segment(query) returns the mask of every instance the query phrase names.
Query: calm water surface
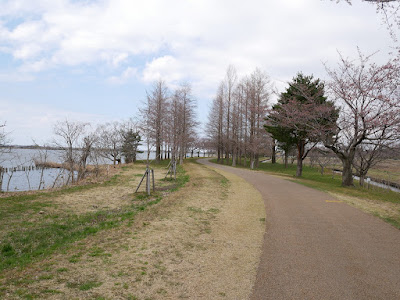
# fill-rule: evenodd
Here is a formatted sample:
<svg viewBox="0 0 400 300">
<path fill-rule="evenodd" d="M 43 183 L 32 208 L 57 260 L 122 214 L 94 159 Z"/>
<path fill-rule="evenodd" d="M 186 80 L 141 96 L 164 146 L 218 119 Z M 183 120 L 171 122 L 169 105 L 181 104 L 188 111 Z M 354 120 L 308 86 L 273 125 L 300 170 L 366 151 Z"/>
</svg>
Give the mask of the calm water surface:
<svg viewBox="0 0 400 300">
<path fill-rule="evenodd" d="M 68 177 L 68 172 L 62 169 L 57 169 L 51 168 L 42 170 L 38 169 L 28 169 L 13 172 L 9 170 L 3 177 L 3 182 L 1 188 L 2 191 L 18 191 L 37 190 L 39 187 L 44 188 L 50 188 L 54 186 L 59 186 L 65 183 Z M 35 166 L 34 160 L 43 161 L 46 154 L 46 161 L 49 162 L 63 163 L 63 150 L 48 150 L 26 149 L 11 149 L 11 152 L 4 152 L 0 153 L 0 166 L 4 168 L 29 167 Z M 99 163 L 102 164 L 112 164 L 111 160 L 103 158 Z M 136 157 L 139 159 L 145 159 L 147 154 L 145 153 L 141 153 Z M 150 155 L 153 159 L 154 154 Z"/>
</svg>

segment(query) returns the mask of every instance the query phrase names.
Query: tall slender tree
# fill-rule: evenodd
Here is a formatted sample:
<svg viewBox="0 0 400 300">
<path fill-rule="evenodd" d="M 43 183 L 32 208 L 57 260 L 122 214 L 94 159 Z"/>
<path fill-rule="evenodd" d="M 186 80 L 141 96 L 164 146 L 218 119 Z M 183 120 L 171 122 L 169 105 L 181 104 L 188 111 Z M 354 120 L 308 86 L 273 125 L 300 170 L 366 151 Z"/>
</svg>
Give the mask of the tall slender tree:
<svg viewBox="0 0 400 300">
<path fill-rule="evenodd" d="M 165 82 L 160 79 L 154 83 L 152 89 L 149 91 L 147 91 L 147 100 L 144 106 L 140 109 L 140 113 L 142 118 L 142 128 L 146 136 L 148 145 L 150 145 L 154 145 L 156 153 L 156 160 L 158 163 L 162 159 L 161 154 L 161 148 L 163 143 L 164 133 L 164 128 L 167 121 L 169 105 L 169 91 L 167 86 Z M 150 146 L 148 148 L 150 151 Z"/>
</svg>

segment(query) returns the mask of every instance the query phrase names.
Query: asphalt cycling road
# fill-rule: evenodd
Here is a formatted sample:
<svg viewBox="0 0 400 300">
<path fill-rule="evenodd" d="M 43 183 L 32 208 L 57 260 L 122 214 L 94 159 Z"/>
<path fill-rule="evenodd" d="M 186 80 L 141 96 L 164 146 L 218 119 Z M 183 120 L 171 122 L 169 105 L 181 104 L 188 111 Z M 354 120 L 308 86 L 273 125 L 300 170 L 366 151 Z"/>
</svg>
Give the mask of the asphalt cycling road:
<svg viewBox="0 0 400 300">
<path fill-rule="evenodd" d="M 203 158 L 200 163 L 227 171 L 243 178 L 254 186 L 262 194 L 267 215 L 263 246 L 256 280 L 251 297 L 251 300 L 272 299 L 400 299 L 400 231 L 376 217 L 369 215 L 334 198 L 326 193 L 309 188 L 263 172 L 235 168 L 214 164 Z"/>
</svg>

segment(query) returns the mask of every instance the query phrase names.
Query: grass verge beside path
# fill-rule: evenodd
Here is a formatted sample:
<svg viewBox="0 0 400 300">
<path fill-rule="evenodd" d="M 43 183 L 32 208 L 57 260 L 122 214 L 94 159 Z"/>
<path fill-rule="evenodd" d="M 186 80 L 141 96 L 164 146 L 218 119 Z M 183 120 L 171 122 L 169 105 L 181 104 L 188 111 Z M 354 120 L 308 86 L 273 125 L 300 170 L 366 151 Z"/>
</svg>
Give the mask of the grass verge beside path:
<svg viewBox="0 0 400 300">
<path fill-rule="evenodd" d="M 120 173 L 103 183 L 65 188 L 61 190 L 50 192 L 40 192 L 35 194 L 17 195 L 5 198 L 0 198 L 0 271 L 11 268 L 24 266 L 36 260 L 44 258 L 76 241 L 83 239 L 100 231 L 117 227 L 128 221 L 132 221 L 137 213 L 143 211 L 149 206 L 159 202 L 166 191 L 180 187 L 188 181 L 188 177 L 181 167 L 179 170 L 177 180 L 175 184 L 168 189 L 169 182 L 161 178 L 165 170 L 160 168 L 164 165 L 157 166 L 159 175 L 157 186 L 166 186 L 163 193 L 157 192 L 148 197 L 142 193 L 133 194 L 134 189 L 138 183 L 140 177 L 133 174 L 143 174 L 144 165 L 130 165 L 122 168 Z M 105 197 L 104 201 L 108 206 L 99 206 L 98 196 L 96 190 Z M 112 189 L 114 195 L 105 192 Z M 114 201 L 116 205 L 109 205 Z M 79 206 L 73 202 L 80 202 Z M 74 210 L 74 206 L 80 208 Z"/>
<path fill-rule="evenodd" d="M 162 188 L 159 195 L 164 198 L 158 204 L 150 206 L 136 214 L 133 220 L 128 220 L 117 226 L 79 240 L 39 261 L 17 268 L 4 270 L 0 276 L 0 298 L 13 299 L 173 299 L 248 299 L 255 279 L 265 227 L 265 208 L 260 194 L 249 183 L 238 177 L 231 174 L 224 174 L 202 165 L 185 161 L 184 168 L 187 173 L 181 177 L 186 184 L 178 189 L 169 182 L 162 179 L 166 171 L 162 172 L 158 182 L 174 188 L 174 192 L 166 192 Z M 133 200 L 138 206 L 151 200 L 143 195 Z M 131 171 L 132 178 L 140 179 L 139 172 Z M 96 195 L 97 189 L 92 189 L 90 195 Z M 66 199 L 61 197 L 59 204 Z M 125 201 L 122 196 L 118 201 Z M 100 189 L 103 194 L 107 191 Z"/>
<path fill-rule="evenodd" d="M 337 198 L 368 213 L 372 214 L 400 229 L 400 194 L 393 191 L 372 186 L 369 189 L 356 185 L 352 187 L 343 187 L 341 184 L 341 175 L 333 173 L 329 170 L 326 170 L 324 175 L 321 176 L 320 169 L 307 166 L 303 166 L 303 175 L 301 178 L 295 177 L 296 169 L 296 165 L 290 165 L 285 169 L 284 164 L 273 164 L 269 162 L 265 163 L 260 163 L 258 170 L 285 177 L 287 179 L 307 186 L 313 188 L 330 193 Z M 213 159 L 212 162 L 217 163 L 216 159 Z M 238 165 L 239 168 L 246 168 Z"/>
</svg>

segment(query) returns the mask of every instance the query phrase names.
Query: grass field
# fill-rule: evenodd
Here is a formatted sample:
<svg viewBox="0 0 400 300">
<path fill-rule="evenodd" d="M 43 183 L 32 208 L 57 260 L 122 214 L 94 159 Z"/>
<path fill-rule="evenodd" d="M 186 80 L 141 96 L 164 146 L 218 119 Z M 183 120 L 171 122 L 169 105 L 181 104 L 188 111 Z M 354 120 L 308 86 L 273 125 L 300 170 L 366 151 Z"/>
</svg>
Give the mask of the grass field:
<svg viewBox="0 0 400 300">
<path fill-rule="evenodd" d="M 45 192 L 19 195 L 18 193 L 12 196 L 0 199 L 0 271 L 10 268 L 23 266 L 37 259 L 41 259 L 70 244 L 100 231 L 116 227 L 127 221 L 132 220 L 137 213 L 144 210 L 148 206 L 158 202 L 163 197 L 161 192 L 153 193 L 150 198 L 143 193 L 133 194 L 135 186 L 130 174 L 136 171 L 138 176 L 133 177 L 137 182 L 143 173 L 144 165 L 134 165 L 122 168 L 121 172 L 108 180 L 102 183 L 71 187 L 52 192 Z M 110 191 L 116 193 L 126 192 L 126 199 L 117 199 L 115 206 L 111 198 L 106 198 L 107 202 L 102 203 L 97 195 L 106 195 Z M 178 174 L 177 183 L 170 187 L 173 189 L 182 186 L 188 179 L 181 167 Z M 157 187 L 168 186 L 168 181 L 158 177 Z M 100 191 L 96 194 L 92 193 L 84 194 L 95 189 Z M 161 165 L 156 168 L 166 167 Z"/>
<path fill-rule="evenodd" d="M 286 169 L 283 164 L 279 163 L 274 164 L 267 162 L 265 163 L 260 163 L 258 170 L 264 171 L 282 176 L 288 179 L 313 188 L 327 192 L 342 200 L 367 212 L 377 216 L 389 223 L 400 229 L 400 194 L 389 190 L 371 186 L 369 188 L 361 187 L 357 183 L 352 187 L 343 187 L 341 184 L 341 174 L 333 173 L 330 169 L 325 170 L 324 175 L 321 175 L 319 167 L 311 167 L 305 164 L 303 167 L 303 176 L 300 178 L 295 177 L 296 171 L 296 164 L 289 164 Z M 391 161 L 387 161 L 378 166 L 386 167 L 392 164 L 392 171 L 396 171 L 398 165 Z M 380 169 L 375 169 L 377 174 L 383 171 Z M 212 162 L 216 162 L 215 158 Z"/>
<path fill-rule="evenodd" d="M 0 299 L 185 299 L 189 298 L 214 299 L 247 299 L 254 283 L 265 226 L 265 211 L 261 195 L 247 182 L 230 174 L 223 174 L 187 159 L 183 167 L 178 168 L 177 182 L 164 179 L 167 161 L 155 167 L 157 191 L 149 197 L 143 191 L 133 194 L 144 172 L 144 164 L 131 165 L 123 168 L 107 182 L 43 193 L 21 194 L 0 199 Z"/>
<path fill-rule="evenodd" d="M 400 159 L 386 159 L 386 160 L 379 162 L 368 171 L 368 176 L 375 178 L 389 181 L 394 182 L 400 184 Z M 327 165 L 327 169 L 333 169 L 331 168 L 341 169 L 342 167 L 340 160 L 334 156 L 331 161 L 331 164 Z M 310 158 L 306 157 L 304 161 L 304 166 L 310 166 L 311 164 Z M 277 163 L 283 163 L 283 160 L 278 156 Z M 317 163 L 314 163 L 315 167 L 319 168 Z M 294 160 L 294 164 L 297 162 Z M 352 171 L 355 172 L 355 170 Z"/>
</svg>

